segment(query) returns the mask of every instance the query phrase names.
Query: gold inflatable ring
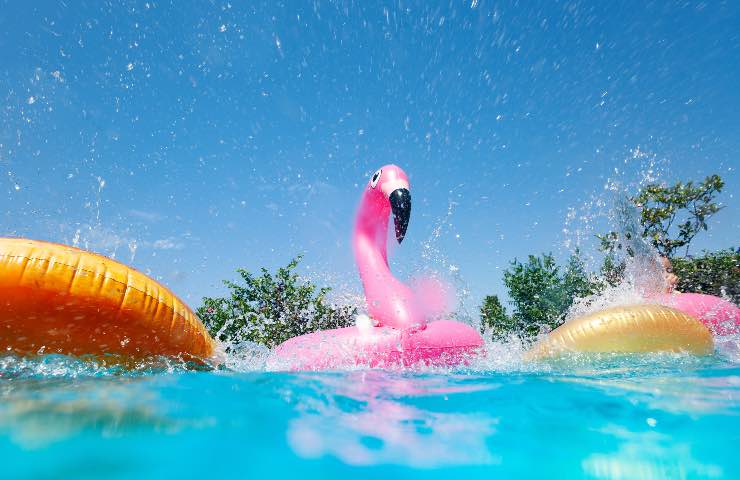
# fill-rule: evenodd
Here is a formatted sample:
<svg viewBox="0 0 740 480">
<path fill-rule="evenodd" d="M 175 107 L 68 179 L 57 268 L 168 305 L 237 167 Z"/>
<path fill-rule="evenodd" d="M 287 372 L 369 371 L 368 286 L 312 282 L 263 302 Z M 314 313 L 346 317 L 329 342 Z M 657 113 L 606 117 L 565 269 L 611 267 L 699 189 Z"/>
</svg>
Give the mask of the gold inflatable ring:
<svg viewBox="0 0 740 480">
<path fill-rule="evenodd" d="M 676 352 L 686 352 L 698 355 L 707 355 L 713 352 L 713 338 L 707 327 L 700 321 L 680 311 L 660 305 L 645 304 L 606 309 L 569 321 L 552 331 L 543 339 L 537 342 L 530 351 L 525 354 L 526 359 L 535 360 L 553 357 L 570 352 L 613 353 L 639 353 L 669 351 Z"/>
</svg>

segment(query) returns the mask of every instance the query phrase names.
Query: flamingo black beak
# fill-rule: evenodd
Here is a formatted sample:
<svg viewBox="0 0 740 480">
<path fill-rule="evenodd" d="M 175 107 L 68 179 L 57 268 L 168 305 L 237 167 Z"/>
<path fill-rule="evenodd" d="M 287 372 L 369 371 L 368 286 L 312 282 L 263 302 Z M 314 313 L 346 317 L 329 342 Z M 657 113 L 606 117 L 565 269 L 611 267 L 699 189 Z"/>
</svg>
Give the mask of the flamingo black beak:
<svg viewBox="0 0 740 480">
<path fill-rule="evenodd" d="M 395 190 L 390 194 L 389 199 L 391 206 L 395 227 L 395 233 L 399 245 L 405 237 L 410 218 L 411 208 L 411 198 L 409 190 L 405 188 L 400 188 Z"/>
</svg>

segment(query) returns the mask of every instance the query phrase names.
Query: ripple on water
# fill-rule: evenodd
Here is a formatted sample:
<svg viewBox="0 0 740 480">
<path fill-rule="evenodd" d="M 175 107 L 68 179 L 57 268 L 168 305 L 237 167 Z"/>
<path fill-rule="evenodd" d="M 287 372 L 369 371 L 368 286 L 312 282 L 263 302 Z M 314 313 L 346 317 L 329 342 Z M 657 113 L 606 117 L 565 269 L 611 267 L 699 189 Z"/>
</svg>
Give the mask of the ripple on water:
<svg viewBox="0 0 740 480">
<path fill-rule="evenodd" d="M 210 371 L 194 370 L 186 364 L 155 359 L 127 368 L 109 359 L 76 359 L 60 356 L 32 358 L 0 357 L 0 455 L 13 459 L 6 472 L 13 477 L 41 477 L 63 471 L 84 471 L 81 465 L 93 465 L 110 475 L 146 477 L 244 474 L 283 476 L 299 470 L 307 479 L 366 473 L 369 477 L 420 474 L 435 476 L 477 478 L 557 475 L 568 477 L 617 478 L 735 477 L 740 472 L 733 440 L 740 425 L 740 366 L 723 350 L 713 357 L 699 358 L 678 354 L 576 356 L 527 366 L 520 361 L 523 346 L 515 342 L 493 345 L 488 356 L 462 369 L 447 370 L 312 372 L 297 373 L 254 371 L 254 361 L 243 372 L 229 367 Z M 245 458 L 239 462 L 213 464 L 213 458 Z M 197 454 L 182 454 L 197 445 Z M 121 463 L 123 452 L 130 461 Z"/>
</svg>

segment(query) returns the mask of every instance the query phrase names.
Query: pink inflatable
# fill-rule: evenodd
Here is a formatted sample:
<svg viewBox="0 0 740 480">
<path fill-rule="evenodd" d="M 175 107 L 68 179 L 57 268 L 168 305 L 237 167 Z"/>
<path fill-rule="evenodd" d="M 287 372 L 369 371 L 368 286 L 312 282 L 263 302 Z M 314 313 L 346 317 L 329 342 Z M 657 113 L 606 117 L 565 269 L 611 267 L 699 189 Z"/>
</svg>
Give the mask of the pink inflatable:
<svg viewBox="0 0 740 480">
<path fill-rule="evenodd" d="M 321 370 L 351 368 L 357 366 L 380 368 L 407 367 L 417 365 L 450 366 L 465 364 L 469 357 L 480 349 L 482 341 L 477 331 L 467 325 L 452 321 L 441 320 L 431 322 L 422 329 L 398 329 L 386 326 L 375 327 L 370 324 L 316 332 L 291 339 L 277 347 L 270 365 L 280 368 L 287 368 L 295 370 Z"/>
<path fill-rule="evenodd" d="M 732 303 L 716 296 L 694 293 L 675 293 L 662 296 L 658 303 L 674 308 L 692 316 L 703 322 L 714 334 L 722 336 L 740 333 L 740 309 Z"/>
<path fill-rule="evenodd" d="M 353 240 L 356 261 L 364 288 L 368 312 L 372 320 L 360 317 L 357 326 L 317 332 L 288 340 L 276 348 L 270 362 L 281 367 L 296 370 L 314 370 L 343 368 L 362 366 L 383 368 L 418 364 L 448 366 L 463 364 L 467 358 L 480 352 L 484 341 L 479 333 L 469 325 L 454 321 L 440 320 L 427 323 L 427 319 L 440 312 L 430 311 L 429 305 L 446 303 L 430 297 L 444 294 L 441 290 L 422 292 L 416 292 L 395 278 L 390 271 L 387 258 L 388 218 L 393 214 L 396 240 L 401 244 L 409 223 L 411 204 L 408 178 L 401 168 L 393 165 L 387 165 L 374 173 L 363 192 L 356 219 Z"/>
</svg>

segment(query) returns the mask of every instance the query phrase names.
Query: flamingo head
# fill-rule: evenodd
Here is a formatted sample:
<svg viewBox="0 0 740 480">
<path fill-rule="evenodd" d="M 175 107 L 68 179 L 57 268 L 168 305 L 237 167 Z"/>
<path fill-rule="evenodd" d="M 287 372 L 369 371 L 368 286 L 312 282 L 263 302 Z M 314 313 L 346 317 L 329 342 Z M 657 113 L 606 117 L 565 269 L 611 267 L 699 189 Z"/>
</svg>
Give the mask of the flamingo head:
<svg viewBox="0 0 740 480">
<path fill-rule="evenodd" d="M 391 164 L 382 167 L 375 172 L 370 179 L 367 188 L 369 194 L 377 195 L 389 204 L 393 215 L 396 239 L 400 245 L 406 233 L 410 218 L 411 208 L 410 186 L 407 175 L 400 167 Z"/>
</svg>

